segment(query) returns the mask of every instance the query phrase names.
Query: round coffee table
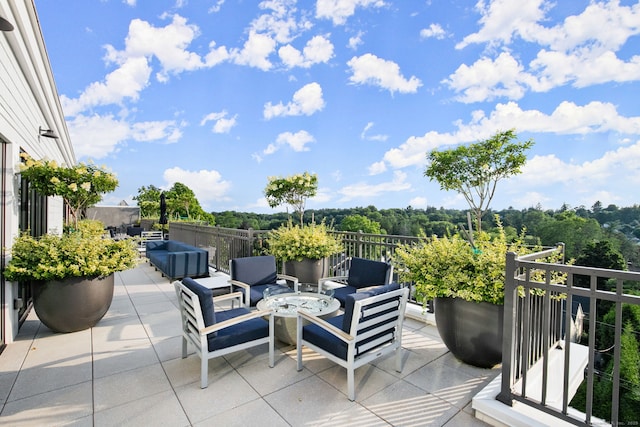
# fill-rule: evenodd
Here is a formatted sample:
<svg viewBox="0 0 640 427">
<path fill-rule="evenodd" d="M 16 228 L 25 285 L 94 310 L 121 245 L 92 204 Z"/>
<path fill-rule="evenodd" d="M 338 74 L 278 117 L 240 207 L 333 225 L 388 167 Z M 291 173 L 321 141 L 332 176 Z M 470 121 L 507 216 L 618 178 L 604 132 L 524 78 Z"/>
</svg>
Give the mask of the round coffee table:
<svg viewBox="0 0 640 427">
<path fill-rule="evenodd" d="M 292 344 L 296 344 L 297 313 L 298 309 L 302 309 L 310 313 L 319 317 L 325 318 L 334 316 L 340 308 L 340 301 L 330 296 L 319 293 L 311 292 L 291 292 L 273 295 L 258 302 L 256 306 L 258 310 L 274 310 L 275 326 L 274 330 L 276 338 L 286 343 Z"/>
</svg>

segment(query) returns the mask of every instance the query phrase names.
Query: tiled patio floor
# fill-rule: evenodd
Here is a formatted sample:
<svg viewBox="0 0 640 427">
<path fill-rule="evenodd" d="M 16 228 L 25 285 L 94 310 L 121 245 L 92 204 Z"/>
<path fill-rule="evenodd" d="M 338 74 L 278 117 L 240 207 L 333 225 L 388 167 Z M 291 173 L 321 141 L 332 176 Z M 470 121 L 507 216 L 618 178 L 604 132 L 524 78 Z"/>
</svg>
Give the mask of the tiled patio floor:
<svg viewBox="0 0 640 427">
<path fill-rule="evenodd" d="M 499 373 L 497 369 L 485 370 L 461 364 L 447 350 L 434 327 L 415 320 L 407 319 L 404 332 L 404 367 L 401 374 L 397 373 L 390 358 L 356 370 L 356 402 L 350 402 L 346 396 L 346 375 L 344 370 L 311 352 L 306 352 L 303 372 L 296 372 L 294 346 L 277 345 L 275 368 L 268 367 L 266 346 L 209 361 L 209 388 L 199 389 L 199 358 L 193 354 L 185 359 L 181 359 L 180 322 L 173 285 L 146 263 L 135 269 L 117 274 L 114 300 L 108 314 L 93 329 L 67 334 L 54 334 L 32 314 L 22 327 L 16 342 L 9 344 L 0 357 L 0 425 L 23 426 L 120 426 L 124 425 L 211 426 L 460 426 L 487 425 L 472 417 L 471 397 Z"/>
</svg>

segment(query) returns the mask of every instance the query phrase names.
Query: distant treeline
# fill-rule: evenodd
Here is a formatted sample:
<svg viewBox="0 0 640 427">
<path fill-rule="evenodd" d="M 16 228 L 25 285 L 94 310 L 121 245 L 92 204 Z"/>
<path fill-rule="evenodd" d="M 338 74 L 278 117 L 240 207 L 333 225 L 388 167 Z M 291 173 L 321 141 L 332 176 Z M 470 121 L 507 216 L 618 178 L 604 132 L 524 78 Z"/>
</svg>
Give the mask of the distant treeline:
<svg viewBox="0 0 640 427">
<path fill-rule="evenodd" d="M 490 211 L 483 217 L 483 229 L 489 231 L 495 226 L 495 214 L 499 217 L 508 234 L 517 235 L 525 228 L 527 236 L 543 245 L 553 245 L 559 242 L 565 242 L 568 257 L 576 257 L 587 244 L 594 241 L 608 240 L 627 260 L 635 265 L 640 265 L 639 247 L 640 237 L 640 206 L 622 207 L 611 205 L 604 207 L 598 201 L 590 208 L 581 207 L 571 208 L 565 205 L 558 210 L 543 210 L 539 208 L 531 208 L 519 210 L 511 208 L 498 211 Z M 422 234 L 443 236 L 457 233 L 463 225 L 467 229 L 467 210 L 436 208 L 417 209 L 410 206 L 403 209 L 378 209 L 373 206 L 344 209 L 329 209 L 307 210 L 304 216 L 306 222 L 323 220 L 337 230 L 358 231 L 342 227 L 343 222 L 352 226 L 354 217 L 367 219 L 371 222 L 379 224 L 381 234 L 417 236 Z M 286 213 L 264 214 L 225 211 L 212 213 L 215 217 L 215 223 L 222 227 L 267 230 L 274 229 L 287 222 L 290 216 Z M 349 217 L 350 221 L 343 221 Z"/>
</svg>

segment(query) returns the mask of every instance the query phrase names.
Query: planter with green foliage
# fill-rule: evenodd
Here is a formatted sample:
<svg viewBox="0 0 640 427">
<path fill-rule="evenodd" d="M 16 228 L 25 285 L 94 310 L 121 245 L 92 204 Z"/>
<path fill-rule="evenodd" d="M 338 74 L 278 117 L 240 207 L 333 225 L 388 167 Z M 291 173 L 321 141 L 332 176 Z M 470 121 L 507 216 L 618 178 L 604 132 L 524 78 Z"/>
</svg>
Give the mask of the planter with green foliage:
<svg viewBox="0 0 640 427">
<path fill-rule="evenodd" d="M 26 231 L 15 240 L 11 250 L 12 257 L 4 273 L 8 281 L 31 282 L 34 308 L 41 321 L 51 329 L 58 332 L 71 332 L 91 327 L 102 318 L 110 306 L 113 295 L 113 273 L 131 268 L 137 263 L 138 253 L 133 242 L 128 240 L 116 241 L 104 237 L 104 225 L 98 221 L 79 221 L 84 209 L 100 201 L 103 193 L 113 191 L 119 183 L 114 174 L 101 167 L 80 163 L 70 167 L 62 166 L 51 160 L 36 160 L 23 153 L 23 163 L 21 167 L 21 178 L 28 180 L 30 187 L 41 195 L 62 197 L 71 214 L 71 221 L 67 223 L 63 234 L 46 234 L 35 238 Z"/>
<path fill-rule="evenodd" d="M 110 306 L 113 294 L 113 273 L 134 267 L 139 257 L 134 244 L 131 240 L 117 241 L 103 237 L 103 225 L 98 221 L 85 221 L 78 222 L 78 230 L 61 235 L 47 234 L 37 238 L 24 233 L 16 239 L 11 250 L 12 257 L 4 273 L 6 279 L 12 281 L 31 282 L 33 290 L 34 308 L 41 321 L 51 329 L 58 332 L 70 332 L 85 329 L 94 325 L 102 318 Z"/>
<path fill-rule="evenodd" d="M 514 243 L 507 243 L 504 231 L 499 224 L 497 235 L 492 238 L 487 232 L 475 233 L 474 246 L 459 236 L 426 238 L 416 245 L 399 245 L 395 255 L 396 270 L 403 281 L 415 283 L 416 299 L 425 303 L 434 299 L 437 328 L 443 341 L 455 356 L 466 363 L 482 367 L 490 367 L 501 362 L 502 324 L 506 260 L 506 253 L 512 251 L 522 255 L 534 251 L 523 244 L 524 236 L 520 236 Z"/>
<path fill-rule="evenodd" d="M 320 277 L 329 276 L 328 265 L 326 258 L 343 250 L 341 242 L 329 232 L 328 228 L 324 223 L 301 226 L 294 225 L 290 222 L 270 232 L 267 239 L 268 252 L 284 263 L 284 273 L 298 278 L 301 283 L 317 283 Z"/>
</svg>

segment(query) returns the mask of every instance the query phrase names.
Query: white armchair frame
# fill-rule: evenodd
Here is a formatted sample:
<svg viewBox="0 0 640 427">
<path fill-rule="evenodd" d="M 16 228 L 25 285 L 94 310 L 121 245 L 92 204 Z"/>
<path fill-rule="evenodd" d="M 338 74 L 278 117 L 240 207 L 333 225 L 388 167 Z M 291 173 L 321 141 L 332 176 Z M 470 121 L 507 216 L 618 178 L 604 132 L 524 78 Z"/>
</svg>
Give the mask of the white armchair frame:
<svg viewBox="0 0 640 427">
<path fill-rule="evenodd" d="M 396 290 L 355 301 L 351 323 L 351 328 L 348 333 L 332 325 L 325 320 L 301 310 L 297 311 L 297 371 L 302 370 L 302 350 L 303 344 L 326 358 L 347 369 L 347 378 L 348 398 L 353 401 L 355 397 L 355 369 L 374 360 L 395 352 L 396 371 L 402 372 L 402 331 L 405 311 L 409 292 L 409 288 L 401 288 Z M 304 320 L 317 325 L 348 345 L 347 359 L 341 359 L 328 351 L 303 339 Z M 390 323 L 395 323 L 394 328 L 393 338 L 390 342 L 388 334 L 364 345 L 360 346 L 358 355 L 355 348 L 360 342 L 389 329 Z M 392 312 L 382 315 L 376 316 L 376 314 L 396 307 Z M 365 332 L 360 332 L 367 328 L 373 328 Z"/>
<path fill-rule="evenodd" d="M 188 354 L 188 343 L 192 344 L 201 360 L 201 388 L 206 388 L 208 384 L 208 361 L 214 358 L 263 344 L 267 343 L 269 347 L 269 367 L 274 367 L 274 319 L 273 312 L 268 310 L 255 311 L 205 327 L 201 307 L 198 296 L 180 282 L 175 280 L 174 285 L 180 307 L 182 323 L 182 358 L 186 358 Z M 207 335 L 225 328 L 259 317 L 269 317 L 269 336 L 213 351 L 208 351 L 208 344 Z M 237 299 L 239 303 L 242 299 L 242 293 L 236 292 L 212 298 L 214 303 Z"/>
</svg>

